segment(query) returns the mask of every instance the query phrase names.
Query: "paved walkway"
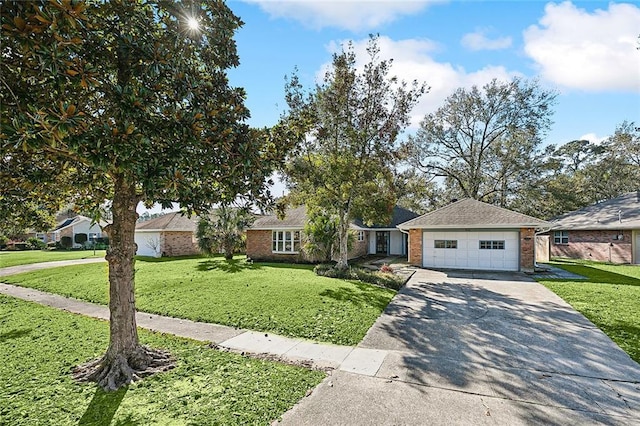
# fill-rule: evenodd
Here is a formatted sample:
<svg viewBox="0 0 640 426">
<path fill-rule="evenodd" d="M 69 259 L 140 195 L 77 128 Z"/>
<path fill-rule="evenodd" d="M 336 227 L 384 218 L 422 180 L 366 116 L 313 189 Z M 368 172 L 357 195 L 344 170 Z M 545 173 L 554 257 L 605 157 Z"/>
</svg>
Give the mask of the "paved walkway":
<svg viewBox="0 0 640 426">
<path fill-rule="evenodd" d="M 283 416 L 284 425 L 457 424 L 593 424 L 628 425 L 640 423 L 640 367 L 597 328 L 553 293 L 523 275 L 457 271 L 441 272 L 418 269 L 357 347 L 337 346 L 138 312 L 137 320 L 140 327 L 214 343 L 234 351 L 274 355 L 284 360 L 305 361 L 315 366 L 336 368 L 311 394 Z M 0 283 L 0 293 L 102 319 L 108 319 L 107 307 Z"/>
<path fill-rule="evenodd" d="M 336 371 L 296 406 L 282 417 L 284 425 L 315 425 L 426 424 L 441 425 L 596 424 L 626 425 L 640 424 L 640 367 L 589 321 L 550 291 L 521 274 L 503 274 L 461 271 L 442 272 L 418 270 L 389 305 L 358 347 L 385 354 L 377 371 L 372 375 L 355 374 L 342 370 Z"/>
<path fill-rule="evenodd" d="M 168 317 L 138 311 L 136 317 L 137 325 L 142 328 L 212 343 L 226 349 L 241 353 L 266 354 L 280 358 L 285 361 L 296 362 L 302 361 L 315 368 L 341 369 L 358 374 L 375 374 L 387 352 L 350 346 L 341 346 L 285 337 L 268 333 L 251 331 L 213 324 Z M 0 293 L 75 313 L 105 320 L 109 319 L 108 307 L 61 296 L 33 289 L 0 283 Z M 28 271 L 78 264 L 104 262 L 104 259 L 79 259 L 77 260 L 61 261 L 24 265 L 0 269 L 0 277 Z"/>
</svg>

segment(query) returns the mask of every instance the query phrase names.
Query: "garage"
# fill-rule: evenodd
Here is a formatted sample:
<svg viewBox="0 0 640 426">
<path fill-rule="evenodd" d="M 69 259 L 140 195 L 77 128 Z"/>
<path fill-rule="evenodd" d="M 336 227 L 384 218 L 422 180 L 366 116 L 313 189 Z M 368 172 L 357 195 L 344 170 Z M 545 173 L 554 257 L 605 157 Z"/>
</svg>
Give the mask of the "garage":
<svg viewBox="0 0 640 426">
<path fill-rule="evenodd" d="M 472 199 L 467 198 L 450 204 L 399 225 L 399 229 L 408 235 L 409 243 L 408 262 L 413 265 L 428 268 L 511 271 L 532 271 L 535 267 L 535 233 L 550 228 L 550 223 L 524 214 Z"/>
<path fill-rule="evenodd" d="M 508 231 L 453 231 L 449 232 L 435 231 L 424 231 L 423 236 L 423 266 L 437 268 L 454 268 L 488 270 L 519 271 L 519 231 Z"/>
</svg>

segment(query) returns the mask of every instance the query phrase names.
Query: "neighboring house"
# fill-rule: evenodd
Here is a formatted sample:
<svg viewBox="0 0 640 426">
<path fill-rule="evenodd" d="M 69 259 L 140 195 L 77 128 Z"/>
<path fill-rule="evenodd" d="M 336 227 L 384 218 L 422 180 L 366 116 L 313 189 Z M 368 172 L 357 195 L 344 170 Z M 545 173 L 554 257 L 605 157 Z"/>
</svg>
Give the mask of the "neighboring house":
<svg viewBox="0 0 640 426">
<path fill-rule="evenodd" d="M 183 215 L 179 212 L 174 212 L 143 222 L 137 224 L 135 232 L 135 241 L 137 245 L 137 255 L 158 257 L 163 256 L 180 256 L 198 254 L 199 250 L 196 237 L 197 222 L 195 218 L 189 218 Z"/>
<path fill-rule="evenodd" d="M 640 191 L 623 194 L 616 198 L 589 206 L 566 214 L 552 220 L 553 227 L 550 233 L 550 253 L 552 257 L 563 257 L 601 261 L 616 263 L 631 263 L 640 264 Z"/>
<path fill-rule="evenodd" d="M 107 224 L 107 222 L 93 223 L 91 218 L 80 215 L 64 219 L 63 221 L 59 222 L 54 230 L 47 232 L 32 232 L 27 235 L 30 237 L 35 237 L 46 243 L 51 242 L 61 242 L 63 237 L 70 237 L 71 239 L 73 248 L 79 248 L 84 245 L 76 241 L 86 240 L 89 243 L 93 243 L 99 238 L 105 236 L 103 229 Z"/>
<path fill-rule="evenodd" d="M 299 262 L 308 261 L 302 249 L 303 241 L 303 231 L 307 220 L 306 208 L 303 206 L 287 210 L 284 218 L 280 219 L 275 215 L 259 216 L 247 231 L 246 245 L 248 257 L 255 260 L 269 260 Z M 407 235 L 402 233 L 397 228 L 397 224 L 418 216 L 418 215 L 408 210 L 395 206 L 391 223 L 384 225 L 368 226 L 358 219 L 349 226 L 356 233 L 353 245 L 348 255 L 350 259 L 364 256 L 368 254 L 393 255 L 406 255 L 408 244 Z"/>
<path fill-rule="evenodd" d="M 409 233 L 409 262 L 416 266 L 431 268 L 519 271 L 533 271 L 535 266 L 535 251 L 534 244 L 536 231 L 549 229 L 551 224 L 533 217 L 471 199 L 463 199 L 399 225 L 398 229 Z"/>
</svg>

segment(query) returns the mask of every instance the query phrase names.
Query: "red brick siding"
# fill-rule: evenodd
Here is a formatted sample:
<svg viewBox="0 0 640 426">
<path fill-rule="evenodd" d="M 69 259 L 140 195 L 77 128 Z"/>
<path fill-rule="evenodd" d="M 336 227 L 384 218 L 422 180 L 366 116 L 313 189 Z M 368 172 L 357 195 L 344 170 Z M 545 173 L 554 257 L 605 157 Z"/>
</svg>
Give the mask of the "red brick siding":
<svg viewBox="0 0 640 426">
<path fill-rule="evenodd" d="M 632 263 L 632 230 L 621 231 L 611 230 L 589 230 L 585 231 L 568 231 L 569 244 L 554 244 L 554 231 L 550 232 L 551 246 L 551 257 L 564 257 L 618 263 Z M 618 240 L 613 238 L 618 235 L 623 235 L 623 240 Z"/>
<path fill-rule="evenodd" d="M 365 237 L 363 241 L 358 241 L 357 239 L 358 235 L 358 231 L 356 231 L 354 237 L 353 245 L 351 249 L 348 253 L 348 258 L 351 259 L 366 256 L 368 253 L 368 243 L 369 245 L 368 236 L 368 232 L 364 231 L 364 235 Z"/>
<path fill-rule="evenodd" d="M 531 228 L 520 228 L 520 271 L 533 271 L 535 267 L 535 229 Z"/>
<path fill-rule="evenodd" d="M 293 254 L 272 253 L 272 243 L 273 239 L 271 230 L 247 230 L 246 235 L 246 249 L 247 257 L 259 261 L 301 262 L 306 261 L 302 253 Z"/>
<path fill-rule="evenodd" d="M 166 231 L 161 233 L 160 238 L 160 249 L 162 254 L 168 256 L 178 256 L 193 255 L 199 253 L 199 249 L 193 232 L 181 231 Z"/>
<path fill-rule="evenodd" d="M 423 233 L 421 229 L 409 229 L 409 263 L 412 265 L 422 267 L 423 263 L 422 253 Z"/>
</svg>

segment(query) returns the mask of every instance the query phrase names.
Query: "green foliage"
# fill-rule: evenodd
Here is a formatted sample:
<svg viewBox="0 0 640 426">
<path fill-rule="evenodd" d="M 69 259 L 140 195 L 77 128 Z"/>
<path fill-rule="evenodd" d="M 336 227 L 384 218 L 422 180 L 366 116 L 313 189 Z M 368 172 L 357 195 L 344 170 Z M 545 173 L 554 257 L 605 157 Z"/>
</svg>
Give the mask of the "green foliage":
<svg viewBox="0 0 640 426">
<path fill-rule="evenodd" d="M 136 308 L 141 311 L 259 331 L 346 345 L 357 345 L 394 295 L 394 291 L 354 281 L 337 280 L 316 276 L 311 265 L 298 265 L 259 263 L 248 264 L 241 256 L 229 261 L 220 258 L 190 258 L 138 259 L 136 263 Z M 39 271 L 4 277 L 2 281 L 102 304 L 108 304 L 107 264 L 86 264 Z"/>
<path fill-rule="evenodd" d="M 32 250 L 41 250 L 47 247 L 46 246 L 46 245 L 47 244 L 35 237 L 31 237 L 27 239 L 26 243 L 28 248 Z"/>
<path fill-rule="evenodd" d="M 542 89 L 537 82 L 517 78 L 505 83 L 494 80 L 481 88 L 474 86 L 470 89 L 461 88 L 445 100 L 444 104 L 435 112 L 425 116 L 416 135 L 410 139 L 405 149 L 410 165 L 425 173 L 430 180 L 436 177 L 443 178 L 446 190 L 455 198 L 467 197 L 508 206 L 511 198 L 530 183 L 536 175 L 537 167 L 538 148 L 551 124 L 552 107 L 557 94 Z"/>
<path fill-rule="evenodd" d="M 354 267 L 344 268 L 338 268 L 333 264 L 319 264 L 314 267 L 314 271 L 317 275 L 331 278 L 335 278 L 349 280 L 356 280 L 371 284 L 396 290 L 399 290 L 404 284 L 407 279 L 393 274 L 393 271 L 388 269 L 387 270 L 373 271 L 363 268 Z"/>
<path fill-rule="evenodd" d="M 409 113 L 426 88 L 414 82 L 411 86 L 390 76 L 391 61 L 380 60 L 377 37 L 372 37 L 367 50 L 369 61 L 361 72 L 356 66 L 356 56 L 352 45 L 334 55 L 332 65 L 325 75 L 323 82 L 310 94 L 305 94 L 295 74 L 288 82 L 285 93 L 290 113 L 282 119 L 286 126 L 293 128 L 300 138 L 300 148 L 290 157 L 286 170 L 286 179 L 294 199 L 302 200 L 310 211 L 318 210 L 338 226 L 339 267 L 347 267 L 347 241 L 350 221 L 357 217 L 371 223 L 383 223 L 388 220 L 396 200 L 393 188 L 393 168 L 397 159 L 398 147 L 396 143 L 398 136 L 409 123 Z"/>
<path fill-rule="evenodd" d="M 92 385 L 75 383 L 69 372 L 73 366 L 98 356 L 109 341 L 109 323 L 0 295 L 0 309 L 2 317 L 0 377 L 7 379 L 0 389 L 0 416 L 3 424 L 14 425 L 135 425 L 195 424 L 199 425 L 240 424 L 268 425 L 289 409 L 325 377 L 324 373 L 267 361 L 263 361 L 213 349 L 204 343 L 141 330 L 140 339 L 145 344 L 169 349 L 177 360 L 177 367 L 164 373 L 149 377 L 117 392 L 106 393 Z"/>
<path fill-rule="evenodd" d="M 63 236 L 60 240 L 60 245 L 61 243 L 62 248 L 69 249 L 73 246 L 73 241 L 71 237 L 67 236 Z"/>
<path fill-rule="evenodd" d="M 544 285 L 561 297 L 603 331 L 635 361 L 640 363 L 640 303 L 640 265 L 616 265 L 585 261 L 571 261 L 552 262 L 557 266 L 587 278 L 587 280 L 538 280 Z"/>
<path fill-rule="evenodd" d="M 311 262 L 324 261 L 330 261 L 332 257 L 335 253 L 338 239 L 338 225 L 335 219 L 317 209 L 311 210 L 307 209 L 307 222 L 304 229 L 304 239 L 303 250 Z"/>
<path fill-rule="evenodd" d="M 199 247 L 203 253 L 212 256 L 221 253 L 225 253 L 225 258 L 229 260 L 233 258 L 234 253 L 239 253 L 244 252 L 246 243 L 245 234 L 245 230 L 253 223 L 254 217 L 247 207 L 235 207 L 229 204 L 223 203 L 211 213 L 204 217 L 200 218 L 196 233 L 198 241 Z"/>
</svg>

